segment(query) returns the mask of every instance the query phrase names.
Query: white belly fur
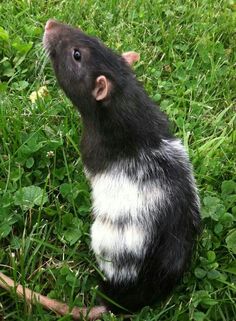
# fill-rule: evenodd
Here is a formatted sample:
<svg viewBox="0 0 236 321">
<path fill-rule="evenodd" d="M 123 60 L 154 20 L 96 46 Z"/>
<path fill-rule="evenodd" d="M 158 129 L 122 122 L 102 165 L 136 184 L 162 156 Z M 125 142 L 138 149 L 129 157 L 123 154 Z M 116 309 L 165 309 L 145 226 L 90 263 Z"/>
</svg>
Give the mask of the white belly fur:
<svg viewBox="0 0 236 321">
<path fill-rule="evenodd" d="M 112 279 L 115 281 L 130 280 L 134 279 L 137 275 L 138 270 L 138 266 L 133 265 L 128 267 L 124 266 L 122 268 L 117 266 L 114 262 L 114 255 L 116 255 L 116 260 L 119 255 L 126 251 L 126 253 L 131 253 L 139 257 L 142 256 L 145 249 L 144 247 L 145 235 L 143 231 L 138 227 L 133 224 L 128 225 L 121 229 L 114 224 L 104 223 L 97 218 L 94 222 L 91 229 L 91 234 L 92 240 L 91 244 L 93 250 L 96 255 L 98 263 L 100 268 L 104 273 L 106 278 L 111 280 Z"/>
<path fill-rule="evenodd" d="M 99 255 L 104 252 L 111 255 L 115 253 L 117 254 L 121 253 L 125 251 L 130 252 L 138 256 L 142 255 L 144 244 L 145 238 L 145 234 L 143 230 L 139 227 L 134 224 L 130 224 L 126 226 L 121 229 L 117 225 L 108 223 L 104 223 L 97 219 L 93 223 L 91 230 L 92 238 L 92 247 L 95 253 Z"/>
<path fill-rule="evenodd" d="M 91 179 L 92 186 L 93 208 L 93 212 L 95 220 L 91 228 L 91 246 L 97 258 L 100 268 L 108 279 L 112 279 L 116 281 L 121 280 L 130 280 L 136 277 L 140 266 L 133 265 L 128 267 L 117 268 L 113 261 L 114 255 L 118 255 L 123 252 L 130 253 L 138 257 L 144 256 L 146 243 L 150 231 L 144 226 L 137 224 L 139 218 L 149 213 L 148 208 L 155 206 L 156 202 L 161 200 L 163 196 L 163 192 L 158 189 L 156 185 L 151 185 L 139 187 L 138 183 L 131 180 L 128 176 L 121 172 L 112 171 L 112 172 L 97 175 Z M 121 228 L 117 222 L 118 218 L 120 222 L 129 216 L 128 223 Z"/>
</svg>

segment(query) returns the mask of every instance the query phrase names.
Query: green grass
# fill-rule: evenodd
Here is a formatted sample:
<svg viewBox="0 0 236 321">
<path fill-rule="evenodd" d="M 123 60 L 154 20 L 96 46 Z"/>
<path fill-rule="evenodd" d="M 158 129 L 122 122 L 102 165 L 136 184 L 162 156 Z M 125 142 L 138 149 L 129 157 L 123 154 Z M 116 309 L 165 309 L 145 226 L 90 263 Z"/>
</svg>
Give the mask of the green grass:
<svg viewBox="0 0 236 321">
<path fill-rule="evenodd" d="M 225 1 L 205 0 L 193 1 L 187 0 L 127 1 L 94 1 L 54 0 L 44 1 L 2 0 L 0 6 L 0 270 L 16 280 L 35 290 L 73 305 L 93 305 L 96 297 L 96 286 L 100 277 L 93 255 L 89 249 L 90 205 L 90 188 L 84 176 L 79 150 L 80 128 L 80 117 L 58 87 L 55 78 L 42 50 L 41 40 L 46 19 L 53 17 L 71 24 L 80 26 L 83 30 L 100 38 L 109 46 L 118 51 L 135 50 L 141 54 L 141 60 L 135 67 L 136 75 L 143 83 L 148 93 L 168 115 L 172 123 L 173 130 L 183 141 L 190 154 L 201 196 L 204 230 L 199 242 L 195 259 L 190 270 L 169 300 L 155 307 L 142 309 L 132 320 L 229 321 L 236 320 L 236 173 L 235 169 L 236 137 L 236 80 L 235 76 L 236 58 L 236 4 L 233 0 Z M 0 319 L 9 320 L 70 320 L 70 317 L 59 318 L 37 306 L 31 309 L 12 294 L 0 290 Z M 47 86 L 48 95 L 38 98 L 34 104 L 29 99 L 30 94 L 43 86 Z M 123 320 L 114 316 L 106 315 L 103 320 Z"/>
</svg>

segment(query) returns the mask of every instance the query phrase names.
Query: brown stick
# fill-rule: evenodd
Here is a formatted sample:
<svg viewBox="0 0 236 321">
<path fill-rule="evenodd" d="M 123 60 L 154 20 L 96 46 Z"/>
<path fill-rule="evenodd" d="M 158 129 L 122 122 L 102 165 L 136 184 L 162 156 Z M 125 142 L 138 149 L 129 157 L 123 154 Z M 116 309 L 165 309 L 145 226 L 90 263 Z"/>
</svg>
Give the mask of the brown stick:
<svg viewBox="0 0 236 321">
<path fill-rule="evenodd" d="M 1 287 L 8 291 L 15 289 L 18 296 L 23 298 L 27 303 L 33 304 L 38 303 L 48 310 L 51 310 L 58 314 L 63 315 L 70 314 L 74 320 L 80 320 L 86 318 L 91 321 L 100 318 L 103 313 L 107 312 L 106 307 L 102 306 L 96 306 L 90 309 L 83 307 L 85 308 L 74 307 L 71 311 L 67 304 L 58 301 L 47 297 L 33 291 L 27 288 L 24 288 L 21 284 L 17 285 L 12 279 L 0 272 L 0 287 Z"/>
</svg>

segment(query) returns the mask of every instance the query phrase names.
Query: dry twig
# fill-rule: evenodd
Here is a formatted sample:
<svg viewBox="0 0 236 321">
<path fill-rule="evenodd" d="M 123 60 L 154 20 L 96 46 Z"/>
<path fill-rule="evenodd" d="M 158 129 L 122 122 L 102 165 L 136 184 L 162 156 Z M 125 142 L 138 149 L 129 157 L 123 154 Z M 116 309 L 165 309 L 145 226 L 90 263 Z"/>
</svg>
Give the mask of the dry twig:
<svg viewBox="0 0 236 321">
<path fill-rule="evenodd" d="M 13 280 L 1 272 L 0 273 L 0 287 L 1 287 L 8 291 L 15 290 L 17 295 L 23 298 L 27 303 L 32 304 L 38 303 L 44 307 L 45 309 L 53 311 L 59 315 L 63 315 L 70 314 L 74 320 L 79 320 L 86 319 L 90 321 L 99 319 L 103 313 L 108 312 L 104 306 L 96 306 L 90 309 L 83 307 L 85 308 L 74 307 L 71 311 L 67 304 L 61 302 L 47 297 L 33 291 L 27 288 L 24 288 L 21 284 L 17 285 Z"/>
</svg>

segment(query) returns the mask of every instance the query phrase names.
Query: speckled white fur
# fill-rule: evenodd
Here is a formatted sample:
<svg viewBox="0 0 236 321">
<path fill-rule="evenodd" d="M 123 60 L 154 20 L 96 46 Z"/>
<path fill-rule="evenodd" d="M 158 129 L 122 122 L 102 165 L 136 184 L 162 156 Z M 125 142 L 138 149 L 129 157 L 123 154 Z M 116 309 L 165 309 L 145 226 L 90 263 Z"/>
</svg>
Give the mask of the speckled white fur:
<svg viewBox="0 0 236 321">
<path fill-rule="evenodd" d="M 109 172 L 96 176 L 92 181 L 93 194 L 93 212 L 96 217 L 100 215 L 106 215 L 110 220 L 116 219 L 123 215 L 127 215 L 128 212 L 134 218 L 136 218 L 138 214 L 138 210 L 142 207 L 142 196 L 140 193 L 137 182 L 132 182 L 123 172 L 118 172 L 116 167 Z"/>
<path fill-rule="evenodd" d="M 100 221 L 99 219 L 96 219 L 92 226 L 91 230 L 92 238 L 92 247 L 95 253 L 99 255 L 102 251 L 111 254 L 116 253 L 118 254 L 124 251 L 130 252 L 138 256 L 143 255 L 143 250 L 145 239 L 145 234 L 141 227 L 134 224 L 129 224 L 121 228 L 115 224 Z"/>
<path fill-rule="evenodd" d="M 157 187 L 153 190 L 146 188 L 146 193 L 143 193 L 143 188 L 139 186 L 138 181 L 132 181 L 125 173 L 114 168 L 109 172 L 95 176 L 92 180 L 93 210 L 95 220 L 91 228 L 92 248 L 97 257 L 105 255 L 101 253 L 106 253 L 104 260 L 97 260 L 106 277 L 115 281 L 124 279 L 129 280 L 136 277 L 138 267 L 133 266 L 132 269 L 123 267 L 121 270 L 115 267 L 112 261 L 114 256 L 125 251 L 129 252 L 139 257 L 145 254 L 145 240 L 148 236 L 146 229 L 137 224 L 138 217 L 144 214 L 143 212 L 148 205 L 154 204 L 154 200 L 157 202 L 158 194 L 162 194 Z M 121 228 L 116 221 L 124 219 L 129 215 L 129 223 Z"/>
<path fill-rule="evenodd" d="M 172 162 L 175 161 L 182 162 L 183 167 L 186 167 L 187 165 L 186 161 L 188 158 L 187 152 L 179 139 L 174 139 L 176 140 L 167 141 L 169 140 L 163 140 L 163 145 L 160 151 L 169 157 L 169 158 Z M 200 200 L 198 195 L 198 191 L 196 185 L 195 179 L 193 175 L 192 165 L 189 162 L 188 166 L 190 166 L 191 170 L 188 177 L 185 178 L 190 182 L 192 188 L 195 192 L 195 200 L 197 207 L 200 207 Z M 176 158 L 176 153 L 178 154 L 178 158 Z"/>
<path fill-rule="evenodd" d="M 114 281 L 115 282 L 124 281 L 129 281 L 133 280 L 137 277 L 139 270 L 140 267 L 139 266 L 133 265 L 129 266 L 129 268 L 125 267 L 118 267 L 110 260 L 104 260 L 100 258 L 98 258 L 98 262 L 101 269 L 104 273 L 106 278 Z"/>
<path fill-rule="evenodd" d="M 110 171 L 105 173 L 96 175 L 95 177 L 91 179 L 92 187 L 93 209 L 93 213 L 95 217 L 104 217 L 109 218 L 110 221 L 114 221 L 128 215 L 134 220 L 140 218 L 140 215 L 143 215 L 143 210 L 148 207 L 149 209 L 154 206 L 155 206 L 157 201 L 161 201 L 164 197 L 162 188 L 154 183 L 150 183 L 140 184 L 138 180 L 136 181 L 130 179 L 125 172 L 114 166 Z"/>
<path fill-rule="evenodd" d="M 95 220 L 91 228 L 92 248 L 97 257 L 100 257 L 106 253 L 104 260 L 98 259 L 99 266 L 108 279 L 113 279 L 114 282 L 124 279 L 127 281 L 136 278 L 139 267 L 134 265 L 132 269 L 124 267 L 121 269 L 116 268 L 112 261 L 114 256 L 125 251 L 129 252 L 138 257 L 144 256 L 146 251 L 145 244 L 151 232 L 151 226 L 137 224 L 145 214 L 147 217 L 151 213 L 150 209 L 163 200 L 164 196 L 162 189 L 153 183 L 141 184 L 137 181 L 132 180 L 123 172 L 115 168 L 109 172 L 97 175 L 91 179 L 92 186 L 93 210 Z M 129 222 L 121 228 L 116 220 L 126 219 L 129 215 Z M 150 217 L 150 224 L 152 220 Z"/>
</svg>

